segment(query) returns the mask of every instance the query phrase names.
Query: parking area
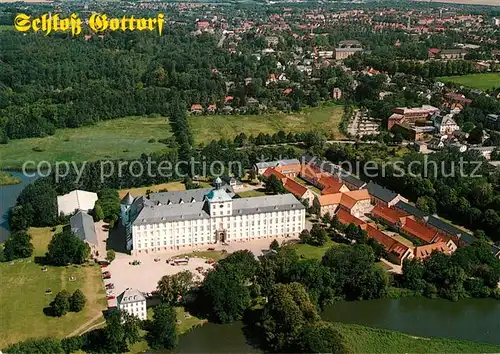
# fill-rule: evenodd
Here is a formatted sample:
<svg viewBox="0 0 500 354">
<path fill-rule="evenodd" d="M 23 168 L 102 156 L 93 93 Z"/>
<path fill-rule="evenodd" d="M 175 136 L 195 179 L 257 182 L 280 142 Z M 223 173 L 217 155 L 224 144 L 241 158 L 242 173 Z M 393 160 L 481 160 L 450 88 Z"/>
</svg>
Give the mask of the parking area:
<svg viewBox="0 0 500 354">
<path fill-rule="evenodd" d="M 128 288 L 134 288 L 144 293 L 150 293 L 155 290 L 158 282 L 165 275 L 172 275 L 185 270 L 191 271 L 197 278 L 197 280 L 203 280 L 203 271 L 211 269 L 212 265 L 206 263 L 207 259 L 191 257 L 186 265 L 171 265 L 166 261 L 173 257 L 192 252 L 195 250 L 185 249 L 173 252 L 143 254 L 134 256 L 121 253 L 116 253 L 116 258 L 108 267 L 101 269 L 110 273 L 111 277 L 104 280 L 104 284 L 113 284 L 113 289 L 109 291 L 109 295 L 117 296 Z M 254 240 L 249 242 L 235 242 L 224 246 L 220 244 L 214 245 L 210 245 L 210 249 L 221 250 L 226 250 L 229 254 L 239 250 L 248 249 L 257 256 L 261 255 L 263 250 L 268 249 L 270 244 L 273 240 L 272 238 Z M 112 299 L 107 302 L 109 307 L 116 306 L 116 299 Z M 131 265 L 135 260 L 141 263 L 138 265 Z M 200 272 L 196 269 L 200 267 L 204 269 Z M 206 248 L 200 249 L 198 251 L 206 251 Z M 285 239 L 279 239 L 280 243 Z"/>
</svg>

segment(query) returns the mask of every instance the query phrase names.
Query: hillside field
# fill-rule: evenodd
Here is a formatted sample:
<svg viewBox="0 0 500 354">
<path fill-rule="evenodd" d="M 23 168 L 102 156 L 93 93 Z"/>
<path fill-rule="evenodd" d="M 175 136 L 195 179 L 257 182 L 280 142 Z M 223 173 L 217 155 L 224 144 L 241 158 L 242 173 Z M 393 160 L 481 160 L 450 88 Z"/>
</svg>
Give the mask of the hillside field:
<svg viewBox="0 0 500 354">
<path fill-rule="evenodd" d="M 188 118 L 189 122 L 196 144 L 205 143 L 223 138 L 232 140 L 239 133 L 244 132 L 247 136 L 252 135 L 256 136 L 260 133 L 266 133 L 273 134 L 281 130 L 287 132 L 303 132 L 312 130 L 324 133 L 329 138 L 341 139 L 345 137 L 339 132 L 339 126 L 343 113 L 343 106 L 305 108 L 303 111 L 295 113 L 271 113 L 260 115 L 213 115 L 197 116 L 193 115 Z"/>
<path fill-rule="evenodd" d="M 479 74 L 472 74 L 460 76 L 455 76 L 443 77 L 437 78 L 442 82 L 453 82 L 460 85 L 466 86 L 471 88 L 483 90 L 492 89 L 500 87 L 500 73 L 481 73 Z"/>
</svg>

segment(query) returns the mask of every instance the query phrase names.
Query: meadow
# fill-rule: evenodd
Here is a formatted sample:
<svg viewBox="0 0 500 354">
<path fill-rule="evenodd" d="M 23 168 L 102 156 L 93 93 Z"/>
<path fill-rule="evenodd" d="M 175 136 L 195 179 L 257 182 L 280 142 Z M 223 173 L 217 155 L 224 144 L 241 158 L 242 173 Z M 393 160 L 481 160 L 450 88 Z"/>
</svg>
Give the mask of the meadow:
<svg viewBox="0 0 500 354">
<path fill-rule="evenodd" d="M 484 343 L 453 339 L 437 338 L 419 337 L 399 332 L 351 324 L 334 323 L 344 338 L 347 345 L 352 353 L 498 353 L 500 350 L 500 346 Z"/>
<path fill-rule="evenodd" d="M 143 153 L 149 153 L 167 148 L 165 144 L 158 142 L 159 139 L 165 139 L 172 136 L 168 119 L 164 117 L 143 117 L 136 116 L 98 122 L 94 125 L 72 129 L 58 129 L 54 135 L 41 138 L 31 138 L 16 140 L 10 140 L 6 145 L 0 145 L 0 168 L 20 168 L 25 161 L 48 161 L 52 163 L 58 161 L 78 162 L 120 158 L 129 159 L 137 158 Z M 155 142 L 148 142 L 153 138 Z"/>
<path fill-rule="evenodd" d="M 314 108 L 305 108 L 303 111 L 295 113 L 269 113 L 261 115 L 217 115 L 197 116 L 193 115 L 188 118 L 191 130 L 197 144 L 210 142 L 211 140 L 228 139 L 232 140 L 237 135 L 242 132 L 249 136 L 251 134 L 255 136 L 261 133 L 266 133 L 273 134 L 281 130 L 288 132 L 320 131 L 330 138 L 341 139 L 345 137 L 339 132 L 339 124 L 341 120 L 343 112 L 343 106 L 325 106 Z"/>
<path fill-rule="evenodd" d="M 100 268 L 96 265 L 56 267 L 48 266 L 46 272 L 42 272 L 42 266 L 35 263 L 34 257 L 43 257 L 53 234 L 50 228 L 31 228 L 29 231 L 33 238 L 32 242 L 35 248 L 34 256 L 30 259 L 18 260 L 11 263 L 0 263 L 0 318 L 0 349 L 8 345 L 28 338 L 49 336 L 61 338 L 85 328 L 88 324 L 103 319 L 102 311 L 107 307 L 104 290 L 102 284 Z M 87 305 L 81 313 L 68 313 L 64 316 L 59 318 L 46 316 L 43 311 L 63 288 L 71 292 L 81 288 L 87 299 Z M 49 289 L 53 292 L 49 296 L 44 293 Z M 70 276 L 75 277 L 76 281 L 69 281 Z"/>
<path fill-rule="evenodd" d="M 461 85 L 476 89 L 485 90 L 492 89 L 500 87 L 500 73 L 481 73 L 477 74 L 472 74 L 460 76 L 455 76 L 443 77 L 437 78 L 443 82 L 452 82 Z"/>
<path fill-rule="evenodd" d="M 8 144 L 0 145 L 0 169 L 20 169 L 25 161 L 39 162 L 44 161 L 51 163 L 58 161 L 78 162 L 108 159 L 132 159 L 137 158 L 141 155 L 168 149 L 166 145 L 158 141 L 171 137 L 172 133 L 168 118 L 160 116 L 134 116 L 98 122 L 94 125 L 72 129 L 58 129 L 54 135 L 41 138 L 31 138 L 15 140 L 10 140 Z M 307 108 L 300 112 L 291 114 L 279 113 L 272 113 L 261 115 L 236 115 L 190 116 L 188 119 L 196 144 L 205 143 L 223 138 L 232 140 L 237 135 L 242 132 L 255 135 L 262 133 L 273 134 L 280 130 L 287 132 L 303 132 L 312 130 L 324 132 L 329 138 L 344 139 L 338 128 L 343 112 L 343 106 L 325 106 L 316 108 Z"/>
</svg>

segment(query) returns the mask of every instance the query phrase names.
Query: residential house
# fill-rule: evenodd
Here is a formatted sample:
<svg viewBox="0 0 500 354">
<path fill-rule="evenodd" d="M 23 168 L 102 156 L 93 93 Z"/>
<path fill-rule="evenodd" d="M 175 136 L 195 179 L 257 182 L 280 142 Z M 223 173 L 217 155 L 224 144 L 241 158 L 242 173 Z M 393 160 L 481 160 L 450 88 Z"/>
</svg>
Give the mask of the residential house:
<svg viewBox="0 0 500 354">
<path fill-rule="evenodd" d="M 444 117 L 439 115 L 437 115 L 433 117 L 434 125 L 436 128 L 438 134 L 441 135 L 450 135 L 454 133 L 452 132 L 459 130 L 460 128 L 454 120 L 451 115 L 445 115 Z"/>
<path fill-rule="evenodd" d="M 344 193 L 349 191 L 349 188 L 337 178 L 331 175 L 323 174 L 317 181 L 316 186 L 321 190 L 321 194 L 332 194 L 341 192 Z"/>
<path fill-rule="evenodd" d="M 488 114 L 487 117 L 486 123 L 488 128 L 495 130 L 500 130 L 500 116 L 495 114 Z"/>
<path fill-rule="evenodd" d="M 93 209 L 98 198 L 97 194 L 93 192 L 89 192 L 81 190 L 75 190 L 67 194 L 57 197 L 58 210 L 58 214 L 69 215 L 77 211 L 82 211 L 89 212 Z"/>
<path fill-rule="evenodd" d="M 342 97 L 342 92 L 340 88 L 336 87 L 333 90 L 332 94 L 332 98 L 336 100 L 340 100 Z"/>
<path fill-rule="evenodd" d="M 200 114 L 203 112 L 203 108 L 201 104 L 193 104 L 190 109 L 191 113 Z"/>
<path fill-rule="evenodd" d="M 207 111 L 210 113 L 215 113 L 217 109 L 216 105 L 215 104 L 211 104 L 207 107 Z"/>
<path fill-rule="evenodd" d="M 117 297 L 117 306 L 120 311 L 126 312 L 130 315 L 134 316 L 143 321 L 147 319 L 147 315 L 146 300 L 145 296 L 139 291 L 131 288 L 127 288 L 126 290 Z"/>
<path fill-rule="evenodd" d="M 70 218 L 70 226 L 71 230 L 76 236 L 87 244 L 88 244 L 91 250 L 91 254 L 94 256 L 99 256 L 98 251 L 98 242 L 97 235 L 94 222 L 93 217 L 85 212 L 80 211 Z"/>
</svg>

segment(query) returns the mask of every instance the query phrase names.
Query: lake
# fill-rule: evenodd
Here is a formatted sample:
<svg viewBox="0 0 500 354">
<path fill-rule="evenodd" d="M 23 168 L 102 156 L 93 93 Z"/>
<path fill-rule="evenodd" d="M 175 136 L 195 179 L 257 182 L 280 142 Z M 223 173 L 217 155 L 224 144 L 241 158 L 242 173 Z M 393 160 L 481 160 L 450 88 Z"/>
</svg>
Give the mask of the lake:
<svg viewBox="0 0 500 354">
<path fill-rule="evenodd" d="M 330 307 L 322 313 L 322 318 L 326 320 L 389 329 L 419 336 L 442 337 L 485 342 L 500 345 L 500 301 L 489 299 L 467 299 L 454 302 L 441 299 L 432 300 L 425 298 L 403 298 L 399 299 L 383 299 L 353 302 L 342 302 Z M 242 353 L 262 352 L 248 344 L 242 331 L 243 325 L 238 322 L 225 325 L 207 324 L 181 336 L 178 346 L 175 351 L 181 353 L 217 353 L 221 352 Z"/>
<path fill-rule="evenodd" d="M 5 241 L 10 235 L 8 221 L 8 215 L 9 211 L 16 203 L 17 198 L 26 185 L 32 182 L 39 177 L 28 177 L 24 176 L 21 172 L 8 172 L 21 179 L 21 183 L 14 185 L 0 186 L 0 243 Z"/>
</svg>

